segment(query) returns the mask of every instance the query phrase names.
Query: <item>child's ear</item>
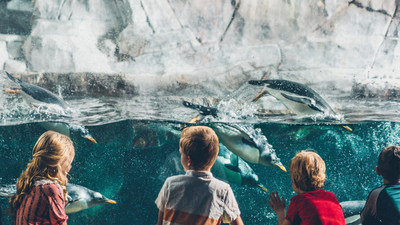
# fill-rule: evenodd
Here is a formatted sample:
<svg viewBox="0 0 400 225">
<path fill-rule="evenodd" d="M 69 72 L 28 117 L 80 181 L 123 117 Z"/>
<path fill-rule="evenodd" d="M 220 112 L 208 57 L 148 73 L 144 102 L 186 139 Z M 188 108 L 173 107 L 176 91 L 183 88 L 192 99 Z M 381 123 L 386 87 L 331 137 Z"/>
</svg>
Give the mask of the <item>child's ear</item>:
<svg viewBox="0 0 400 225">
<path fill-rule="evenodd" d="M 191 159 L 188 155 L 187 157 L 187 165 L 190 169 L 191 163 Z"/>
</svg>

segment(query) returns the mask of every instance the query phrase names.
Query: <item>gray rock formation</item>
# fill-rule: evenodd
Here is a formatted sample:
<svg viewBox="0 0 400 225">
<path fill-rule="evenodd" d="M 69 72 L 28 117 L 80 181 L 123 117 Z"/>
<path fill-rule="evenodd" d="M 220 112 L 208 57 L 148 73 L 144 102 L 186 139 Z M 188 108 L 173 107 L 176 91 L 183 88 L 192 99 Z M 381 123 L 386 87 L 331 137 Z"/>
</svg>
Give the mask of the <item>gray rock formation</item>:
<svg viewBox="0 0 400 225">
<path fill-rule="evenodd" d="M 258 1 L 222 0 L 95 0 L 48 1 L 42 0 L 13 0 L 0 2 L 0 69 L 21 73 L 42 72 L 67 73 L 73 72 L 122 73 L 131 76 L 157 76 L 170 77 L 174 80 L 184 77 L 187 82 L 210 82 L 244 76 L 260 78 L 265 71 L 273 71 L 271 77 L 295 80 L 311 84 L 320 83 L 321 90 L 328 88 L 339 88 L 350 92 L 354 80 L 362 80 L 366 78 L 381 79 L 398 79 L 400 70 L 399 24 L 400 24 L 399 0 L 357 0 L 347 1 L 325 0 Z M 245 78 L 238 79 L 245 82 Z"/>
</svg>

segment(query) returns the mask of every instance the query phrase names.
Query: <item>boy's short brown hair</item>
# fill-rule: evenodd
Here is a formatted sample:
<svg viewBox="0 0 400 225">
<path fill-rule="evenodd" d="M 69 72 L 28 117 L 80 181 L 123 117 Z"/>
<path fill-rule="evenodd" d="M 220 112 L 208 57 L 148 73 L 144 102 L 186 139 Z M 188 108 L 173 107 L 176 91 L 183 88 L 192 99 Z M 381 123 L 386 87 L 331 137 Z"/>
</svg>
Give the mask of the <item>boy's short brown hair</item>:
<svg viewBox="0 0 400 225">
<path fill-rule="evenodd" d="M 210 127 L 204 126 L 191 126 L 183 130 L 180 137 L 179 146 L 182 150 L 183 153 L 190 157 L 192 163 L 193 169 L 198 170 L 206 169 L 207 167 L 211 166 L 215 163 L 219 150 L 219 141 L 217 136 L 215 132 Z"/>
<path fill-rule="evenodd" d="M 325 184 L 326 176 L 325 172 L 326 170 L 325 163 L 322 159 L 317 153 L 308 150 L 304 150 L 296 154 L 297 155 L 291 159 L 289 168 L 290 172 L 290 175 L 294 183 L 300 190 L 305 191 L 312 191 L 321 188 Z"/>
<path fill-rule="evenodd" d="M 400 178 L 400 147 L 398 146 L 388 146 L 382 150 L 378 158 L 378 168 L 380 171 L 383 178 L 391 182 L 397 182 Z"/>
</svg>

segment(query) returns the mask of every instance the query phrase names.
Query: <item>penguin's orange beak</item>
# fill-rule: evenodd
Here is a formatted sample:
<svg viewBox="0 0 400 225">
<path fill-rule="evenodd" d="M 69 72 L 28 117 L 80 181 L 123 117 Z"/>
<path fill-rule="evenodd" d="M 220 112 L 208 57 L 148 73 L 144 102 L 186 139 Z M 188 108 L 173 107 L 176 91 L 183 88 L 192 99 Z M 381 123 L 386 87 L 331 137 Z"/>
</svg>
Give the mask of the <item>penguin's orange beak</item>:
<svg viewBox="0 0 400 225">
<path fill-rule="evenodd" d="M 97 141 L 93 138 L 89 136 L 85 136 L 85 138 L 96 144 L 97 144 Z"/>
<path fill-rule="evenodd" d="M 10 94 L 19 94 L 20 92 L 20 90 L 19 89 L 5 88 L 4 91 L 5 93 Z"/>
</svg>

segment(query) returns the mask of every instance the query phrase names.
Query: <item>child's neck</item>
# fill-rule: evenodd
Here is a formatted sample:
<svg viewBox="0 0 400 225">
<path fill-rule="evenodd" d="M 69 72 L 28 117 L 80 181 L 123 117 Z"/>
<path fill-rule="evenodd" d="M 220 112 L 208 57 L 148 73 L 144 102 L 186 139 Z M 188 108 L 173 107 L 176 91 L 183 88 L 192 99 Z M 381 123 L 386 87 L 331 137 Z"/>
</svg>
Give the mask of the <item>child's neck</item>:
<svg viewBox="0 0 400 225">
<path fill-rule="evenodd" d="M 211 171 L 211 167 L 209 168 L 199 169 L 195 169 L 190 167 L 186 170 L 200 171 L 204 171 L 209 172 Z"/>
<path fill-rule="evenodd" d="M 384 178 L 383 181 L 384 179 L 384 184 L 387 185 L 400 183 L 400 179 L 396 181 L 393 182 L 388 180 Z"/>
</svg>

